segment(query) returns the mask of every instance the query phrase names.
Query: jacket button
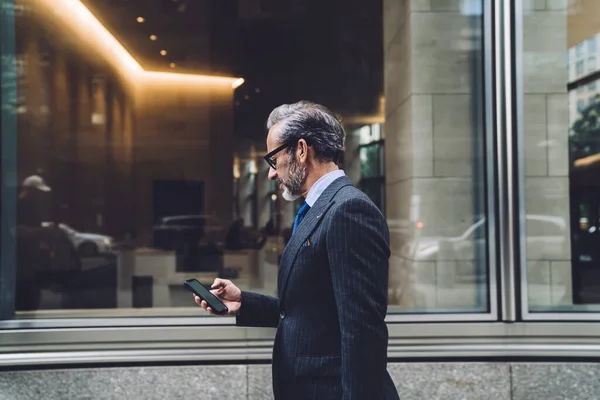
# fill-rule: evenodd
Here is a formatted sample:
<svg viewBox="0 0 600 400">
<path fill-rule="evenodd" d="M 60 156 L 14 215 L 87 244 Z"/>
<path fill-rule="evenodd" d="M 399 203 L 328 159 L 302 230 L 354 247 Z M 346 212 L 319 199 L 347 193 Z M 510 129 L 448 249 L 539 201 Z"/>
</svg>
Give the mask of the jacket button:
<svg viewBox="0 0 600 400">
<path fill-rule="evenodd" d="M 286 312 L 282 311 L 280 313 L 280 319 L 284 320 L 283 319 L 285 318 L 285 313 Z"/>
</svg>

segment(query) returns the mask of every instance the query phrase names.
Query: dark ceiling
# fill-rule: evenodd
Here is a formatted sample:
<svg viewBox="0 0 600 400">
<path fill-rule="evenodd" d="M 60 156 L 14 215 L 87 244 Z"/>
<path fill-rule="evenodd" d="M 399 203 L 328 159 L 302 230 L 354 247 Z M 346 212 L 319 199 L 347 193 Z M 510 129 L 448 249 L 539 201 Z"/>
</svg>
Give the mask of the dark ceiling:
<svg viewBox="0 0 600 400">
<path fill-rule="evenodd" d="M 383 90 L 382 0 L 97 0 L 82 0 L 146 69 L 245 77 L 246 83 L 235 92 L 236 129 L 237 135 L 263 138 L 264 122 L 270 110 L 280 104 L 305 99 L 323 103 L 345 115 L 373 113 L 377 109 Z"/>
<path fill-rule="evenodd" d="M 113 34 L 147 70 L 170 70 L 210 74 L 231 75 L 236 62 L 234 57 L 238 50 L 234 48 L 236 13 L 233 1 L 203 0 L 82 0 Z M 222 48 L 216 52 L 217 40 Z M 167 54 L 162 54 L 163 49 Z"/>
</svg>

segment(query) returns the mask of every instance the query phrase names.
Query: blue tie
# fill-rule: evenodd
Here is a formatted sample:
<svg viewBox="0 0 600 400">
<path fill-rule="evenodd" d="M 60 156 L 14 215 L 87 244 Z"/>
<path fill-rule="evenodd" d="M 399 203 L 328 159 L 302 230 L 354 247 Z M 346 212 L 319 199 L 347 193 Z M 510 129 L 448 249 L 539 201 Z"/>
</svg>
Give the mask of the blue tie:
<svg viewBox="0 0 600 400">
<path fill-rule="evenodd" d="M 310 206 L 305 202 L 300 208 L 297 213 L 294 222 L 292 234 L 295 232 L 299 225 L 310 208 Z"/>
</svg>

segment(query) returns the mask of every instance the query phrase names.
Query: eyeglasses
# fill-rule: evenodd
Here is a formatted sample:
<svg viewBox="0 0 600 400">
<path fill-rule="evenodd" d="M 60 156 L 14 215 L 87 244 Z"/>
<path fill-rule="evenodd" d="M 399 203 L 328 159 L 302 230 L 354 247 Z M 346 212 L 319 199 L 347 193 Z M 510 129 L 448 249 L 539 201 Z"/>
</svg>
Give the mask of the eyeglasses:
<svg viewBox="0 0 600 400">
<path fill-rule="evenodd" d="M 290 143 L 285 143 L 267 154 L 263 157 L 268 164 L 269 166 L 275 170 L 277 169 L 277 160 L 273 158 L 273 156 L 290 146 Z"/>
</svg>

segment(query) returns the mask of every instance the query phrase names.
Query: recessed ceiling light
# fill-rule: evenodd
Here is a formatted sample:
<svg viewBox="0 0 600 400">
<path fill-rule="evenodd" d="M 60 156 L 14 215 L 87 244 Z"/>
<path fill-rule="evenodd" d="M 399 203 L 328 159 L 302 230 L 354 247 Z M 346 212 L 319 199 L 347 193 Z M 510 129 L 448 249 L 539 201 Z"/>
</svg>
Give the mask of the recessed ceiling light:
<svg viewBox="0 0 600 400">
<path fill-rule="evenodd" d="M 157 40 L 157 36 L 155 35 L 150 35 L 150 40 L 155 41 Z"/>
<path fill-rule="evenodd" d="M 163 49 L 163 50 L 160 51 L 160 53 L 162 56 L 166 56 L 167 55 L 167 51 Z"/>
<path fill-rule="evenodd" d="M 137 21 L 138 23 L 142 23 L 146 20 L 144 18 L 140 16 L 141 17 L 137 17 Z"/>
<path fill-rule="evenodd" d="M 174 63 L 170 63 L 170 68 L 175 68 L 176 66 L 176 64 Z"/>
<path fill-rule="evenodd" d="M 261 91 L 260 88 L 255 88 L 255 92 L 258 93 L 262 92 Z"/>
</svg>

